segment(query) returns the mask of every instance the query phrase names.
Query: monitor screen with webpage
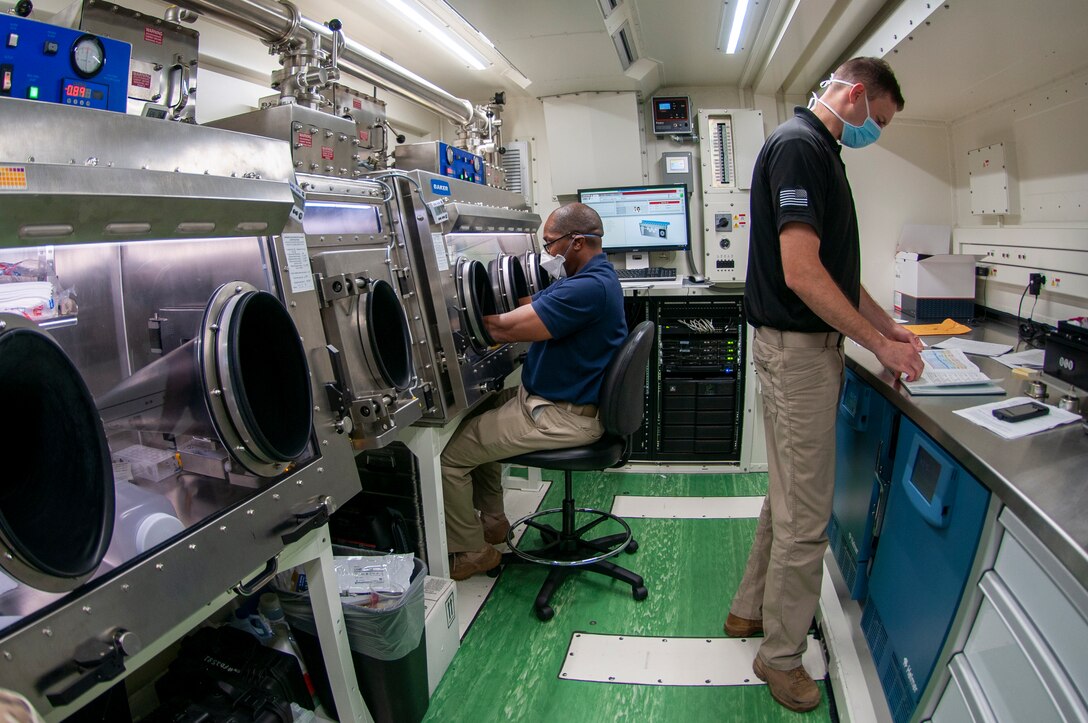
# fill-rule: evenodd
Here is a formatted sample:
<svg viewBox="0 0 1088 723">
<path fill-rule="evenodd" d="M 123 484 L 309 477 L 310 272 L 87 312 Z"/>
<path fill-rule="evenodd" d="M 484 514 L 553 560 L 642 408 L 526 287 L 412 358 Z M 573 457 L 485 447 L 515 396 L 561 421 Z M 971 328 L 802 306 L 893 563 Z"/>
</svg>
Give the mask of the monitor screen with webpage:
<svg viewBox="0 0 1088 723">
<path fill-rule="evenodd" d="M 685 250 L 690 243 L 689 214 L 689 195 L 684 184 L 670 185 L 655 185 L 586 189 L 579 189 L 579 201 L 593 208 L 601 216 L 604 233 L 602 246 L 605 253 L 622 253 Z"/>
</svg>

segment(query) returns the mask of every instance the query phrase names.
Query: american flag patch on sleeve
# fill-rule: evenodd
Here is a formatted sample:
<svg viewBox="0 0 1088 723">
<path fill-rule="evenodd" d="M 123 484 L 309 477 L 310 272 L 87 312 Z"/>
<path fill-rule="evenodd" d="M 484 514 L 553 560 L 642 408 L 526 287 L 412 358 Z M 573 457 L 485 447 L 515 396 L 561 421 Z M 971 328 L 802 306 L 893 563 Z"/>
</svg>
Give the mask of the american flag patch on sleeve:
<svg viewBox="0 0 1088 723">
<path fill-rule="evenodd" d="M 806 189 L 796 188 L 782 189 L 779 195 L 779 203 L 780 207 L 797 207 L 804 208 L 808 207 L 808 195 Z"/>
</svg>

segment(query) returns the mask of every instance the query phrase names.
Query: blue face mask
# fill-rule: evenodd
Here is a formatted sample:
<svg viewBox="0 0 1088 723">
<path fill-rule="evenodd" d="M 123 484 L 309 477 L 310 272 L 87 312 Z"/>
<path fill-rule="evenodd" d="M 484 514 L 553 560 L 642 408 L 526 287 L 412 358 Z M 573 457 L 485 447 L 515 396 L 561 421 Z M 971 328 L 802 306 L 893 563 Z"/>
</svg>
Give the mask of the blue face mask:
<svg viewBox="0 0 1088 723">
<path fill-rule="evenodd" d="M 841 136 L 842 145 L 852 148 L 862 148 L 877 141 L 881 133 L 881 129 L 869 114 L 869 105 L 866 93 L 865 97 L 866 107 L 866 119 L 862 125 L 855 125 L 848 122 L 843 117 L 820 98 L 814 96 L 814 101 L 821 104 L 843 123 L 843 128 Z M 839 83 L 850 86 L 855 85 L 843 80 L 836 79 L 832 76 L 829 80 L 821 82 L 821 87 L 825 87 L 831 83 Z"/>
</svg>

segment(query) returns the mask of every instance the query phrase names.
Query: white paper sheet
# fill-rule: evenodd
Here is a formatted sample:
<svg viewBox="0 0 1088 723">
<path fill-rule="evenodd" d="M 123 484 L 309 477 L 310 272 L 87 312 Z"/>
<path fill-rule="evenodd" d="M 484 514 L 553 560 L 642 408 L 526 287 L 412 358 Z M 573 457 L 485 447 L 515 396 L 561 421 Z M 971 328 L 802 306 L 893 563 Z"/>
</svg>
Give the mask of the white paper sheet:
<svg viewBox="0 0 1088 723">
<path fill-rule="evenodd" d="M 1050 414 L 1014 423 L 1006 422 L 994 417 L 992 413 L 994 409 L 1008 407 L 1035 401 L 1027 397 L 1016 397 L 1009 399 L 954 411 L 955 413 L 1007 439 L 1016 439 L 1065 424 L 1081 420 L 1080 415 L 1049 405 Z"/>
<path fill-rule="evenodd" d="M 1044 349 L 1031 349 L 1024 351 L 995 357 L 995 360 L 1010 368 L 1023 367 L 1042 369 L 1044 362 Z"/>
<path fill-rule="evenodd" d="M 933 345 L 933 348 L 954 349 L 959 349 L 967 354 L 971 354 L 991 357 L 995 357 L 1010 352 L 1012 348 L 1012 345 L 990 343 L 964 339 L 957 337 L 953 337 Z"/>
</svg>

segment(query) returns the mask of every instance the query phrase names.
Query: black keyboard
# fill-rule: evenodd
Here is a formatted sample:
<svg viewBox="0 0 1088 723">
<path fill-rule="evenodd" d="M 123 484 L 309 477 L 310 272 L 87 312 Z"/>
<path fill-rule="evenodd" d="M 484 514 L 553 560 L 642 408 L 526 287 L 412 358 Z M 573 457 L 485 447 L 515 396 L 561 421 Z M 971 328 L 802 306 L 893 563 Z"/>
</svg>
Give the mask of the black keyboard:
<svg viewBox="0 0 1088 723">
<path fill-rule="evenodd" d="M 676 279 L 676 269 L 663 267 L 650 267 L 646 268 L 626 269 L 617 269 L 616 272 L 621 282 L 627 281 L 631 282 L 638 281 L 671 281 Z"/>
</svg>

